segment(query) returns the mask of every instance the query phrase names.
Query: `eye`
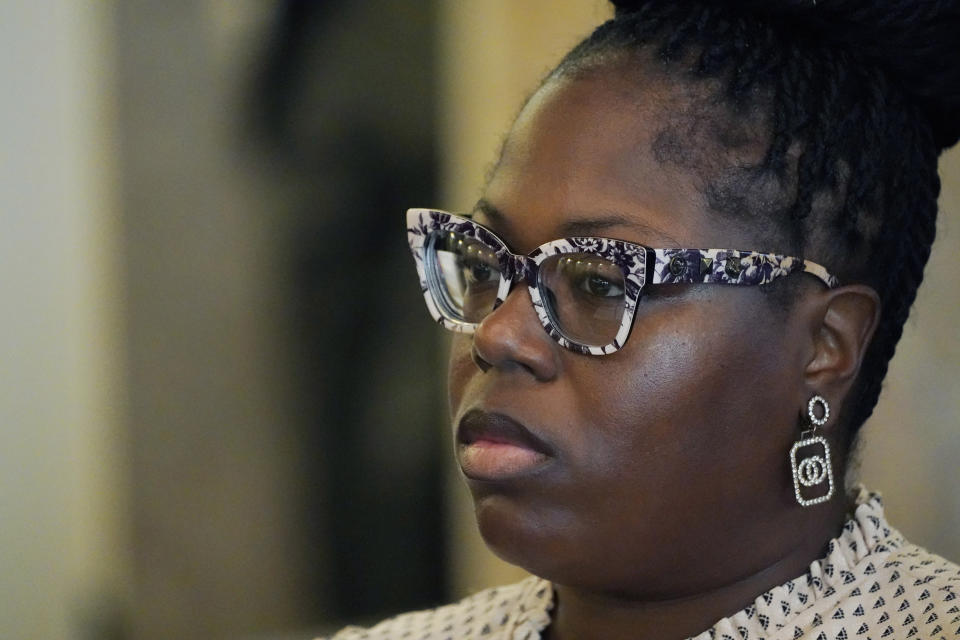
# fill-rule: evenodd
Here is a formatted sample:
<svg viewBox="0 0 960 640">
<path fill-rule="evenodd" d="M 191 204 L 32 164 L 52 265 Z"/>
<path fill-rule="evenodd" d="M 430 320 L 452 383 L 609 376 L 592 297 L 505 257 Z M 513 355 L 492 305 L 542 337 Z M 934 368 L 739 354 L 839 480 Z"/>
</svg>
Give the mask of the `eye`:
<svg viewBox="0 0 960 640">
<path fill-rule="evenodd" d="M 608 296 L 612 284 L 609 280 L 598 275 L 590 275 L 585 280 L 585 287 L 591 294 L 603 297 Z"/>
<path fill-rule="evenodd" d="M 600 274 L 595 273 L 587 274 L 581 281 L 580 288 L 591 295 L 599 297 L 617 297 L 622 296 L 624 292 L 622 287 L 610 279 Z"/>
<path fill-rule="evenodd" d="M 614 302 L 624 297 L 626 284 L 621 269 L 613 262 L 588 253 L 577 253 L 549 259 L 540 267 L 542 276 L 555 289 L 561 289 L 569 295 L 578 296 L 581 301 L 596 304 L 603 302 Z"/>
<path fill-rule="evenodd" d="M 488 282 L 495 276 L 494 271 L 486 264 L 479 262 L 474 262 L 475 263 L 463 265 L 466 272 L 466 280 L 471 284 Z"/>
<path fill-rule="evenodd" d="M 492 284 L 498 282 L 500 277 L 500 272 L 496 262 L 496 257 L 492 252 L 477 244 L 470 244 L 462 252 L 459 258 L 461 271 L 464 281 L 468 286 L 475 287 L 486 284 Z"/>
</svg>

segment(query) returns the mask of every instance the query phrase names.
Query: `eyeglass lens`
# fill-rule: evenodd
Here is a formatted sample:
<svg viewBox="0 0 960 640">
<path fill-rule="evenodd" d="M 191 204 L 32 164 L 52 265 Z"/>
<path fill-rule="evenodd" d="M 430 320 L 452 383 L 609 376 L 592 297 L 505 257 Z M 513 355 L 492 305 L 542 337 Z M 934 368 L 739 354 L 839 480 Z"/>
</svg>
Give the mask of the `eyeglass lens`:
<svg viewBox="0 0 960 640">
<path fill-rule="evenodd" d="M 604 346 L 611 343 L 619 331 L 626 305 L 624 276 L 622 270 L 612 262 L 588 253 L 567 253 L 550 256 L 539 264 L 538 290 L 548 316 L 558 331 L 569 340 L 586 346 Z M 431 289 L 446 316 L 461 322 L 480 323 L 493 309 L 501 275 L 501 267 L 493 249 L 461 233 L 449 232 L 434 232 L 427 241 L 426 261 Z"/>
<path fill-rule="evenodd" d="M 500 280 L 501 270 L 495 251 L 482 243 L 456 232 L 434 232 L 427 242 L 427 265 L 432 268 L 432 276 L 429 280 L 434 290 L 434 294 L 446 315 L 461 322 L 480 323 L 493 309 Z"/>
<path fill-rule="evenodd" d="M 618 333 L 624 314 L 626 304 L 624 274 L 616 264 L 588 253 L 568 253 L 548 257 L 540 265 L 538 286 L 550 319 L 564 336 L 577 343 L 589 346 L 603 346 L 611 343 Z"/>
</svg>

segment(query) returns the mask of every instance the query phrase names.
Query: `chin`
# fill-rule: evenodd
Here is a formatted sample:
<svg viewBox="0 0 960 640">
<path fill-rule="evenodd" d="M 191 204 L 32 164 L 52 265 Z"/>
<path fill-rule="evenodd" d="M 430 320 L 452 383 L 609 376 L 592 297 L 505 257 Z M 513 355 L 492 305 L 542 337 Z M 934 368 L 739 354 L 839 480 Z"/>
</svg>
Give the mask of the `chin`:
<svg viewBox="0 0 960 640">
<path fill-rule="evenodd" d="M 495 494 L 475 498 L 475 512 L 479 531 L 488 548 L 499 558 L 532 574 L 556 584 L 609 594 L 615 597 L 661 596 L 673 592 L 671 567 L 675 559 L 666 558 L 660 553 L 649 554 L 637 551 L 657 545 L 644 544 L 644 532 L 638 530 L 627 547 L 618 547 L 615 542 L 605 541 L 602 534 L 598 537 L 596 527 L 583 528 L 590 519 L 559 507 L 531 507 L 507 495 Z"/>
<path fill-rule="evenodd" d="M 579 573 L 575 565 L 586 559 L 582 547 L 571 542 L 569 520 L 560 514 L 542 514 L 518 504 L 508 496 L 492 495 L 475 499 L 475 515 L 480 534 L 488 548 L 499 558 L 542 578 L 558 582 L 568 582 L 570 577 Z"/>
</svg>

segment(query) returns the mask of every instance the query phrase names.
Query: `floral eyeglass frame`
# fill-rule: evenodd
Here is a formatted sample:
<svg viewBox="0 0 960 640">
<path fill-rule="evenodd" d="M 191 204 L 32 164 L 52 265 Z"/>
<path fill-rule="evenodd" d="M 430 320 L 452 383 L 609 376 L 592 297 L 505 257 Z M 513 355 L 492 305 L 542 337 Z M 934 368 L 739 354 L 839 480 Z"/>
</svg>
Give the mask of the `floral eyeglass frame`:
<svg viewBox="0 0 960 640">
<path fill-rule="evenodd" d="M 775 254 L 723 249 L 652 248 L 626 241 L 599 237 L 574 237 L 555 240 L 539 246 L 526 256 L 514 253 L 494 232 L 468 218 L 439 210 L 412 208 L 407 211 L 407 235 L 428 309 L 435 321 L 448 330 L 469 334 L 474 332 L 479 323 L 465 322 L 445 315 L 431 290 L 425 259 L 426 242 L 432 233 L 453 232 L 478 241 L 494 251 L 501 268 L 500 282 L 491 312 L 503 303 L 516 281 L 525 280 L 535 310 L 545 331 L 563 347 L 581 354 L 603 355 L 612 353 L 623 347 L 631 331 L 637 303 L 644 287 L 658 284 L 701 283 L 736 285 L 760 285 L 797 271 L 810 273 L 831 288 L 839 286 L 840 282 L 819 264 L 797 258 Z M 538 266 L 549 257 L 567 253 L 588 253 L 616 264 L 623 271 L 625 286 L 625 307 L 617 334 L 609 344 L 599 346 L 581 344 L 564 335 L 554 324 L 542 300 L 538 284 Z"/>
</svg>

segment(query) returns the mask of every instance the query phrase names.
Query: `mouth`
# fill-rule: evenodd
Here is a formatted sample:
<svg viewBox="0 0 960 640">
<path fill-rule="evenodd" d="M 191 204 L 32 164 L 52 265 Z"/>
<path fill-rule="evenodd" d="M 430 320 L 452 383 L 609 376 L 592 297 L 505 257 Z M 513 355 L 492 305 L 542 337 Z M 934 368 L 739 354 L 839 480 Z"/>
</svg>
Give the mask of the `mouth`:
<svg viewBox="0 0 960 640">
<path fill-rule="evenodd" d="M 473 409 L 466 413 L 459 422 L 457 429 L 457 458 L 464 475 L 475 480 L 504 480 L 533 474 L 550 464 L 555 458 L 555 451 L 551 446 L 520 423 L 505 415 Z"/>
</svg>

